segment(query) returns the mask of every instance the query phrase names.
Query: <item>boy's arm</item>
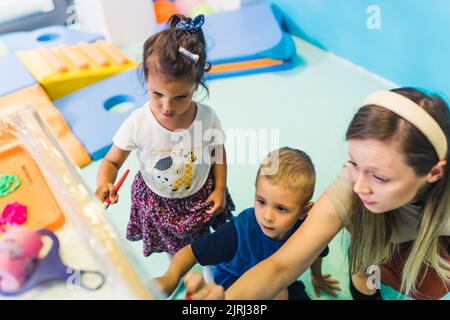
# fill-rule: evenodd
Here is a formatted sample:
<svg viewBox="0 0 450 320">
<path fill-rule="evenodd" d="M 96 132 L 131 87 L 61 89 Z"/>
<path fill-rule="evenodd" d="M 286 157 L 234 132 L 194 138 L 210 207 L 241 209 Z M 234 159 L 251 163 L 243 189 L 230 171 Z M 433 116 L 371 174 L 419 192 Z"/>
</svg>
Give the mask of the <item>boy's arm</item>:
<svg viewBox="0 0 450 320">
<path fill-rule="evenodd" d="M 154 280 L 161 288 L 165 292 L 169 295 L 176 289 L 180 280 L 197 262 L 197 261 L 193 253 L 191 245 L 188 245 L 179 250 L 172 259 L 170 264 L 167 270 L 163 276 L 155 278 Z"/>
<path fill-rule="evenodd" d="M 171 262 L 168 269 L 165 274 L 179 279 L 185 275 L 197 262 L 197 261 L 193 253 L 191 245 L 187 245 L 176 253 Z"/>
<path fill-rule="evenodd" d="M 336 279 L 331 279 L 331 274 L 322 275 L 322 262 L 323 258 L 319 256 L 313 263 L 310 268 L 311 268 L 311 280 L 316 296 L 320 298 L 320 291 L 322 290 L 326 292 L 335 297 L 337 296 L 336 291 L 340 291 L 339 283 Z"/>
<path fill-rule="evenodd" d="M 166 293 L 170 295 L 176 288 L 180 280 L 197 262 L 201 265 L 216 265 L 228 261 L 233 258 L 237 247 L 237 233 L 233 222 L 229 221 L 220 227 L 213 233 L 195 240 L 191 245 L 186 246 L 177 252 L 173 258 L 167 270 L 163 276 L 154 279 Z"/>
<path fill-rule="evenodd" d="M 322 252 L 319 256 L 313 263 L 310 268 L 311 268 L 311 274 L 315 276 L 322 276 L 322 259 L 328 255 L 329 251 L 329 247 L 327 246 Z"/>
<path fill-rule="evenodd" d="M 322 276 L 322 259 L 323 258 L 319 257 L 313 263 L 310 268 L 311 268 L 311 275 L 316 276 Z"/>
</svg>

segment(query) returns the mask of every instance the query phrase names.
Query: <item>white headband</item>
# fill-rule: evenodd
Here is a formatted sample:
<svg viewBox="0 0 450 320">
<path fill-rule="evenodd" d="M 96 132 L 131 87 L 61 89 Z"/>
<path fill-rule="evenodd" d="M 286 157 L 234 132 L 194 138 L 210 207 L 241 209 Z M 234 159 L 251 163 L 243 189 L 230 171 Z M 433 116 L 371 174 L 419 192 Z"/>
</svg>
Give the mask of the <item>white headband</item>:
<svg viewBox="0 0 450 320">
<path fill-rule="evenodd" d="M 370 105 L 376 105 L 387 109 L 395 113 L 409 122 L 414 125 L 417 129 L 421 131 L 433 146 L 440 160 L 445 160 L 447 152 L 447 139 L 443 131 L 436 121 L 422 108 L 417 104 L 411 100 L 397 93 L 390 91 L 379 91 L 371 94 L 363 101 L 363 106 Z"/>
<path fill-rule="evenodd" d="M 178 50 L 181 54 L 189 59 L 195 63 L 197 63 L 199 59 L 199 55 L 195 54 L 184 48 L 180 46 L 179 50 Z"/>
</svg>

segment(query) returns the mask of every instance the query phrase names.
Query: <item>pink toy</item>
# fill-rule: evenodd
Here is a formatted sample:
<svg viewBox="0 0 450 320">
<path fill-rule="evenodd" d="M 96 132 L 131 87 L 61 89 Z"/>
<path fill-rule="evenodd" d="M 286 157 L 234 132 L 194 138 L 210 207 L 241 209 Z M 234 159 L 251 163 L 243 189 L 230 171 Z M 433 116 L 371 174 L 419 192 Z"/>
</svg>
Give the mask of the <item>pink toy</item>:
<svg viewBox="0 0 450 320">
<path fill-rule="evenodd" d="M 26 222 L 27 218 L 27 207 L 17 202 L 13 202 L 15 203 L 9 204 L 4 208 L 4 209 L 0 218 L 0 225 L 6 225 L 10 226 L 17 225 L 21 225 Z"/>
<path fill-rule="evenodd" d="M 0 289 L 4 291 L 14 291 L 20 288 L 29 276 L 34 270 L 39 253 L 43 245 L 39 234 L 23 227 L 13 226 L 7 232 L 0 240 Z"/>
</svg>

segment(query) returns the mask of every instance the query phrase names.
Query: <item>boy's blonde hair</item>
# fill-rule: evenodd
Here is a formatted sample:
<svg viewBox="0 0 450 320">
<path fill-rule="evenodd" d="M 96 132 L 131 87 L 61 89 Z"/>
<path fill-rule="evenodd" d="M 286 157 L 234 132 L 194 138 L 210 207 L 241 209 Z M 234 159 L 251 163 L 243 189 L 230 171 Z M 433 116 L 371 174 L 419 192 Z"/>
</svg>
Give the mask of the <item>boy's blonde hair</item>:
<svg viewBox="0 0 450 320">
<path fill-rule="evenodd" d="M 309 156 L 304 152 L 294 148 L 284 147 L 269 153 L 263 161 L 258 170 L 256 180 L 256 182 L 261 174 L 273 184 L 286 189 L 305 192 L 305 203 L 311 200 L 314 193 L 316 175 L 314 166 Z M 277 168 L 269 173 L 268 174 L 264 173 L 265 169 L 272 168 L 275 163 Z"/>
</svg>

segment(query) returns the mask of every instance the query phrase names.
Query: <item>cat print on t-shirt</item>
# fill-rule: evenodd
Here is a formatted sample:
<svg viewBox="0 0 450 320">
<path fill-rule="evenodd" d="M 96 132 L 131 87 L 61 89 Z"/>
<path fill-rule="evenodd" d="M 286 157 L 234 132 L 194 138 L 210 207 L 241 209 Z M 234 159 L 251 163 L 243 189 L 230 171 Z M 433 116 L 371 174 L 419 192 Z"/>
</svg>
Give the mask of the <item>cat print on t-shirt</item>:
<svg viewBox="0 0 450 320">
<path fill-rule="evenodd" d="M 199 164 L 195 162 L 202 156 L 197 153 L 202 150 L 199 148 L 186 148 L 188 149 L 170 150 L 152 150 L 152 157 L 153 161 L 152 168 L 154 185 L 159 189 L 161 193 L 170 194 L 181 196 L 187 192 L 191 187 L 193 176 L 195 179 L 195 167 Z"/>
</svg>

